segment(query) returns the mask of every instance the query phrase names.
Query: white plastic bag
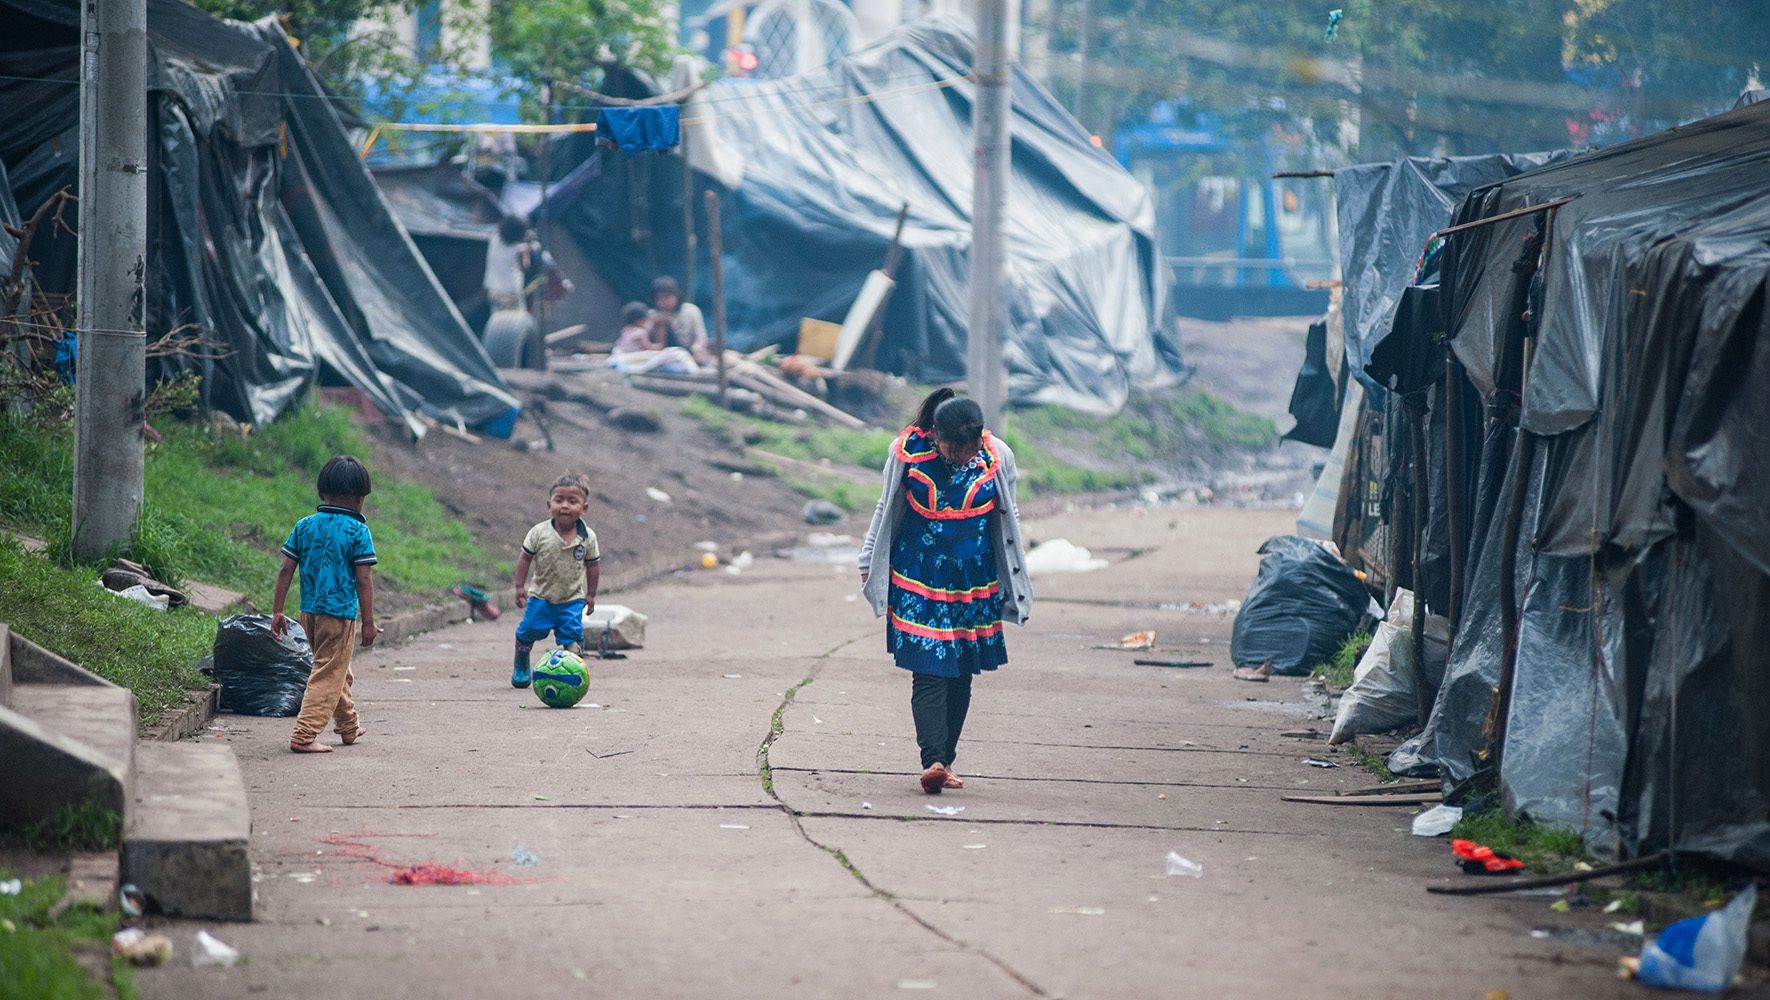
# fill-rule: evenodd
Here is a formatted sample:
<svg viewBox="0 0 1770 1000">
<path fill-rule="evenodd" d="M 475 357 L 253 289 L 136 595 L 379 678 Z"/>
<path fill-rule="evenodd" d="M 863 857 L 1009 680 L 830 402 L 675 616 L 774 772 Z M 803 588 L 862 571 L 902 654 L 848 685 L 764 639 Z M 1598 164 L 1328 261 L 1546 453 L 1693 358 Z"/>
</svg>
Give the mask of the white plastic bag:
<svg viewBox="0 0 1770 1000">
<path fill-rule="evenodd" d="M 1463 807 L 1441 804 L 1414 817 L 1411 827 L 1411 835 L 1423 837 L 1437 837 L 1450 833 L 1463 816 Z"/>
<path fill-rule="evenodd" d="M 1411 630 L 1414 611 L 1413 593 L 1398 589 L 1384 620 L 1379 623 L 1371 644 L 1359 662 L 1351 685 L 1342 695 L 1329 743 L 1339 745 L 1357 734 L 1383 732 L 1414 722 L 1417 717 L 1416 674 Z M 1423 623 L 1428 683 L 1441 679 L 1448 658 L 1449 630 L 1447 618 L 1429 614 Z"/>
<path fill-rule="evenodd" d="M 1028 574 L 1034 576 L 1053 573 L 1089 572 L 1104 568 L 1109 564 L 1106 560 L 1094 558 L 1088 549 L 1076 546 L 1067 539 L 1057 538 L 1038 545 L 1026 554 L 1025 566 Z"/>
<path fill-rule="evenodd" d="M 1757 896 L 1756 884 L 1739 893 L 1725 908 L 1701 916 L 1678 921 L 1664 928 L 1655 939 L 1643 948 L 1636 977 L 1642 982 L 1654 987 L 1719 993 L 1727 988 L 1739 970 L 1747 946 L 1747 936 Z"/>
<path fill-rule="evenodd" d="M 232 967 L 239 959 L 239 952 L 203 930 L 198 930 L 194 936 L 192 962 L 195 967 L 218 965 L 224 967 Z"/>
<path fill-rule="evenodd" d="M 623 605 L 610 604 L 606 605 L 599 604 L 594 611 L 584 614 L 584 642 L 587 649 L 600 648 L 601 638 L 606 629 L 609 635 L 609 649 L 643 648 L 648 617 Z"/>
</svg>

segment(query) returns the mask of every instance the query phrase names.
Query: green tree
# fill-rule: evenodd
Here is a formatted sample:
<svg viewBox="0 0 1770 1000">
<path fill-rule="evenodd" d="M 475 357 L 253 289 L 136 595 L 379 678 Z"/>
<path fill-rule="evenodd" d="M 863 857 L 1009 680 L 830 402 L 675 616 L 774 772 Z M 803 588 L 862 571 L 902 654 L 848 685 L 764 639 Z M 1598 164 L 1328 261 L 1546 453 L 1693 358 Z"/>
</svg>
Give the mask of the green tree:
<svg viewBox="0 0 1770 1000">
<path fill-rule="evenodd" d="M 1727 0 L 1433 0 L 1166 0 L 1086 0 L 1045 5 L 1051 17 L 1026 29 L 1047 33 L 1054 88 L 1087 126 L 1107 136 L 1122 122 L 1141 120 L 1160 101 L 1178 107 L 1183 116 L 1219 129 L 1247 151 L 1262 147 L 1278 153 L 1277 167 L 1325 167 L 1404 154 L 1448 154 L 1552 148 L 1640 135 L 1729 107 L 1770 42 L 1770 20 Z M 1330 32 L 1329 7 L 1343 14 Z"/>
<path fill-rule="evenodd" d="M 657 73 L 667 69 L 678 50 L 659 0 L 445 0 L 437 7 L 444 24 L 441 47 L 421 53 L 402 40 L 395 24 L 423 6 L 418 0 L 193 0 L 200 8 L 218 16 L 242 20 L 279 16 L 310 66 L 333 91 L 359 107 L 366 79 L 376 81 L 390 113 L 398 117 L 406 107 L 419 108 L 413 96 L 425 71 L 458 77 L 466 75 L 474 39 L 491 36 L 495 75 L 510 82 L 527 120 L 540 122 L 546 115 L 541 95 L 548 83 L 565 83 L 588 89 L 598 86 L 606 67 L 622 64 Z M 420 110 L 449 113 L 463 121 L 482 117 L 484 109 L 444 94 L 437 107 Z"/>
<path fill-rule="evenodd" d="M 517 83 L 525 119 L 536 120 L 547 117 L 546 102 L 560 85 L 579 91 L 597 89 L 607 66 L 624 65 L 655 73 L 666 71 L 679 50 L 663 15 L 663 0 L 531 0 L 511 3 L 494 3 L 487 14 L 494 54 L 506 73 Z M 582 99 L 563 102 L 579 109 L 585 103 Z M 566 118 L 577 114 L 568 107 Z"/>
</svg>

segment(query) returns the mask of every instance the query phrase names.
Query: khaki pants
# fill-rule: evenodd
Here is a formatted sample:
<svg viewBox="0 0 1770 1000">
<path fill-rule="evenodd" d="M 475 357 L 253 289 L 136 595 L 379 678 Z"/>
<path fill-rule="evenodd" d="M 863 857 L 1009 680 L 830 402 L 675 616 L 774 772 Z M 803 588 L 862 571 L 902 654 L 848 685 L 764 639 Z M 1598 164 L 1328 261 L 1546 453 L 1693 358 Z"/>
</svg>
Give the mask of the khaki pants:
<svg viewBox="0 0 1770 1000">
<path fill-rule="evenodd" d="M 351 662 L 358 635 L 358 624 L 355 620 L 305 613 L 299 617 L 314 653 L 314 667 L 307 684 L 291 743 L 297 745 L 311 743 L 332 721 L 334 730 L 342 739 L 353 740 L 359 731 L 358 718 L 351 695 L 352 679 Z"/>
</svg>

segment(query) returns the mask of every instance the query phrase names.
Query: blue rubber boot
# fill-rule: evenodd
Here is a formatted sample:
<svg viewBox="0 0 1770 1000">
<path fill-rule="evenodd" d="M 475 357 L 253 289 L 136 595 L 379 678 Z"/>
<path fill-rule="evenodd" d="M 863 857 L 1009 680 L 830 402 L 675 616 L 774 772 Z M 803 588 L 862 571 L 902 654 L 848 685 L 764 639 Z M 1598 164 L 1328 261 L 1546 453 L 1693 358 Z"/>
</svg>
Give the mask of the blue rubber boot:
<svg viewBox="0 0 1770 1000">
<path fill-rule="evenodd" d="M 511 677 L 511 683 L 514 688 L 520 689 L 529 687 L 531 682 L 530 654 L 532 647 L 518 645 L 515 651 L 513 671 Z"/>
</svg>

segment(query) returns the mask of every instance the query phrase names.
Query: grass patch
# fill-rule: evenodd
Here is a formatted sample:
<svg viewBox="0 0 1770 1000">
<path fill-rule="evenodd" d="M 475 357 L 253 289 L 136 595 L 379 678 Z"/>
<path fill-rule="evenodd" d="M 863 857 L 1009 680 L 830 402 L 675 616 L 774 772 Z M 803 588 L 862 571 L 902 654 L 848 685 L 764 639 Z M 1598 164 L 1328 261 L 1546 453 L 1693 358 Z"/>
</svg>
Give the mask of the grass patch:
<svg viewBox="0 0 1770 1000">
<path fill-rule="evenodd" d="M 117 813 L 99 804 L 88 801 L 61 807 L 52 815 L 22 828 L 22 837 L 33 852 L 55 854 L 112 850 L 121 844 L 122 820 Z"/>
<path fill-rule="evenodd" d="M 824 479 L 789 480 L 789 484 L 794 491 L 807 498 L 823 500 L 831 503 L 848 513 L 856 513 L 872 507 L 877 501 L 878 487 L 864 486 L 844 480 Z"/>
<path fill-rule="evenodd" d="M 49 912 L 63 896 L 66 881 L 59 876 L 25 882 L 17 896 L 0 896 L 0 996 L 40 998 L 47 1000 L 102 1000 L 109 995 L 102 984 L 95 980 L 74 956 L 75 948 L 103 950 L 117 925 L 113 916 L 87 904 L 72 907 L 52 920 Z M 111 959 L 112 986 L 117 996 L 128 998 L 136 995 L 132 971 L 118 960 Z M 0 871 L 0 879 L 12 877 L 12 873 Z"/>
<path fill-rule="evenodd" d="M 313 482 L 321 465 L 335 454 L 368 455 L 369 446 L 344 409 L 306 403 L 270 425 L 244 437 L 193 424 L 168 424 L 163 441 L 149 445 L 146 453 L 145 502 L 137 537 L 125 553 L 150 564 L 173 581 L 200 580 L 243 592 L 257 604 L 268 607 L 277 565 L 276 551 L 297 519 L 311 513 L 317 501 Z M 427 488 L 382 477 L 364 508 L 377 540 L 377 579 L 405 592 L 438 593 L 462 581 L 495 574 L 496 564 L 463 526 L 447 515 Z M 66 565 L 72 477 L 71 437 L 0 418 L 0 462 L 10 473 L 0 483 L 0 521 L 42 534 Z"/>
<path fill-rule="evenodd" d="M 1502 810 L 1495 808 L 1486 811 L 1466 813 L 1450 833 L 1454 838 L 1471 840 L 1524 861 L 1531 872 L 1540 875 L 1557 875 L 1572 871 L 1575 862 L 1586 860 L 1580 835 L 1575 831 L 1538 824 L 1527 819 L 1515 821 L 1506 818 Z"/>
<path fill-rule="evenodd" d="M 1158 393 L 1134 395 L 1118 415 L 1101 418 L 1060 406 L 1034 406 L 1013 410 L 1008 427 L 1026 440 L 1068 444 L 1075 450 L 1145 462 L 1169 460 L 1191 452 L 1256 451 L 1270 447 L 1277 438 L 1276 426 L 1270 419 L 1251 414 L 1202 389 L 1187 387 Z"/>
<path fill-rule="evenodd" d="M 165 708 L 182 702 L 186 689 L 202 687 L 206 682 L 194 669 L 197 661 L 210 652 L 216 621 L 194 610 L 157 611 L 113 595 L 98 586 L 96 571 L 85 568 L 66 569 L 41 556 L 29 553 L 13 538 L 0 538 L 0 617 L 22 636 L 67 658 L 106 679 L 135 692 L 143 724 L 153 725 Z"/>
<path fill-rule="evenodd" d="M 1382 783 L 1389 783 L 1399 780 L 1398 776 L 1392 773 L 1386 766 L 1386 758 L 1368 750 L 1354 738 L 1345 744 L 1346 751 L 1358 765 L 1372 774 Z"/>
<path fill-rule="evenodd" d="M 832 465 L 876 470 L 882 468 L 895 435 L 890 431 L 874 429 L 858 430 L 836 426 L 793 426 L 762 420 L 725 410 L 707 398 L 698 395 L 685 397 L 681 410 L 723 443 L 738 448 L 748 445 L 791 458 L 812 462 L 829 461 Z"/>
<path fill-rule="evenodd" d="M 1314 667 L 1309 676 L 1324 679 L 1328 685 L 1338 690 L 1344 690 L 1349 687 L 1353 680 L 1357 664 L 1374 639 L 1370 632 L 1360 631 L 1347 638 L 1329 661 Z"/>
<path fill-rule="evenodd" d="M 793 427 L 726 411 L 702 396 L 685 397 L 681 410 L 721 442 L 737 449 L 747 446 L 802 461 L 876 472 L 883 467 L 897 432 L 877 429 L 859 430 L 831 426 Z M 1016 412 L 1001 436 L 1015 452 L 1019 485 L 1030 494 L 1069 494 L 1117 490 L 1141 483 L 1147 478 L 1143 473 L 1124 469 L 1103 469 L 1078 466 L 1060 457 L 1061 453 L 1038 443 L 1040 436 L 1021 433 Z M 788 481 L 800 495 L 827 500 L 851 512 L 867 509 L 877 500 L 877 486 L 843 482 L 835 484 L 804 478 L 803 474 L 786 470 Z M 1090 425 L 1101 423 L 1097 418 L 1075 415 Z"/>
</svg>

